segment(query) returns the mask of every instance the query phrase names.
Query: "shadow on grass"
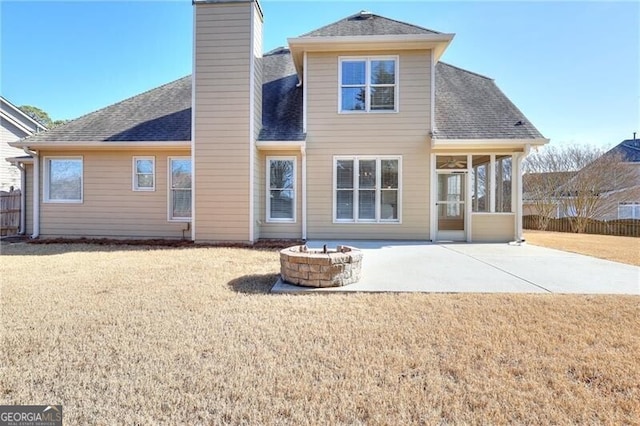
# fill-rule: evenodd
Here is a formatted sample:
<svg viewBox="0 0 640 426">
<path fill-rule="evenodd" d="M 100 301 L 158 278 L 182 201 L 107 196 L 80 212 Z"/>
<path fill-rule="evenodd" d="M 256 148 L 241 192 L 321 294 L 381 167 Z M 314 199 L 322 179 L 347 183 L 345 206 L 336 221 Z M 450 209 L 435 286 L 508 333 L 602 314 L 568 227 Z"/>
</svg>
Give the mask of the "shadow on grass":
<svg viewBox="0 0 640 426">
<path fill-rule="evenodd" d="M 242 276 L 231 281 L 227 285 L 231 290 L 239 293 L 252 294 L 270 294 L 271 289 L 276 282 L 280 274 L 267 274 L 257 275 L 253 275 L 248 275 Z"/>
</svg>

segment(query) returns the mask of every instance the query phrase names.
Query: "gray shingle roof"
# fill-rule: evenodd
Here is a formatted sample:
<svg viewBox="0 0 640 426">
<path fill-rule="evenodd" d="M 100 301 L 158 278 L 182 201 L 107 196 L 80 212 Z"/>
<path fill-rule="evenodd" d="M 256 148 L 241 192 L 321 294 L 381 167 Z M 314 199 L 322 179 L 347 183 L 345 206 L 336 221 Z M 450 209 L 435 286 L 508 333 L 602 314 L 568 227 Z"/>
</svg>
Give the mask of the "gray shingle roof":
<svg viewBox="0 0 640 426">
<path fill-rule="evenodd" d="M 49 131 L 32 136 L 27 140 L 39 142 L 72 141 L 84 142 L 93 141 L 189 141 L 191 136 L 191 76 L 183 78 L 86 115 Z M 543 138 L 536 129 L 500 90 L 492 79 L 440 62 L 436 66 L 436 131 L 433 138 L 442 139 L 514 139 Z M 298 80 L 289 49 L 281 48 L 265 54 L 262 59 L 263 73 L 263 125 L 258 139 L 263 141 L 286 140 L 304 140 L 306 136 L 302 130 L 302 88 L 296 87 Z"/>
<path fill-rule="evenodd" d="M 297 87 L 298 78 L 289 49 L 283 48 L 278 48 L 264 55 L 262 59 L 263 73 L 263 82 L 262 105 L 263 110 L 262 119 L 263 127 L 260 132 L 258 139 L 263 141 L 286 140 L 304 140 L 306 136 L 302 130 L 303 103 L 301 87 Z"/>
<path fill-rule="evenodd" d="M 172 82 L 88 114 L 48 131 L 31 136 L 27 140 L 36 142 L 61 141 L 189 141 L 191 137 L 191 77 L 187 76 Z"/>
<path fill-rule="evenodd" d="M 433 138 L 440 139 L 515 139 L 544 138 L 537 129 L 531 124 L 517 107 L 505 96 L 492 79 L 439 61 L 436 67 L 435 119 L 436 129 Z"/>
<path fill-rule="evenodd" d="M 441 34 L 438 32 L 407 23 L 402 22 L 387 18 L 367 12 L 361 12 L 302 35 L 300 37 L 342 36 L 360 36 L 383 35 L 427 34 Z"/>
<path fill-rule="evenodd" d="M 625 140 L 607 152 L 614 154 L 619 154 L 624 157 L 627 162 L 633 162 L 640 163 L 640 139 L 628 139 L 630 140 Z"/>
</svg>

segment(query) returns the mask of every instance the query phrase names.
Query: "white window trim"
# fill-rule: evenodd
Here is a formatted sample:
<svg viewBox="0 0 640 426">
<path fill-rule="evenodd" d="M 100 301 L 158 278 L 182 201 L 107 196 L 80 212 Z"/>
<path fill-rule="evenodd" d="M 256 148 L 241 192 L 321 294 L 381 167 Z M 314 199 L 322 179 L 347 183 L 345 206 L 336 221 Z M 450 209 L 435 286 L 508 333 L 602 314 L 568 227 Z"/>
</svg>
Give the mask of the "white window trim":
<svg viewBox="0 0 640 426">
<path fill-rule="evenodd" d="M 297 223 L 297 158 L 294 156 L 268 156 L 266 159 L 266 191 L 265 195 L 266 199 L 266 204 L 265 219 L 267 223 Z M 293 218 L 270 218 L 270 165 L 272 160 L 275 161 L 293 161 Z"/>
<path fill-rule="evenodd" d="M 82 204 L 84 200 L 84 161 L 83 156 L 46 156 L 44 159 L 43 181 L 44 187 L 43 202 L 45 203 L 76 204 Z M 49 174 L 50 176 L 49 166 L 50 160 L 80 160 L 81 164 L 80 200 L 70 200 L 50 199 L 49 197 L 50 187 Z"/>
<path fill-rule="evenodd" d="M 332 166 L 333 179 L 332 192 L 333 203 L 332 208 L 332 218 L 334 224 L 388 224 L 395 225 L 402 224 L 402 155 L 380 155 L 378 156 L 334 156 Z M 381 178 L 381 171 L 380 162 L 383 160 L 398 160 L 398 219 L 380 219 L 380 203 L 382 190 L 380 186 Z M 358 177 L 360 160 L 376 160 L 376 178 L 375 213 L 376 219 L 358 219 L 359 207 L 358 199 L 359 189 L 359 181 Z M 337 219 L 337 162 L 341 160 L 354 160 L 354 174 L 353 178 L 354 186 L 352 190 L 354 192 L 353 207 L 354 210 L 353 219 Z"/>
<path fill-rule="evenodd" d="M 173 217 L 172 214 L 172 200 L 171 196 L 172 186 L 172 171 L 171 164 L 172 160 L 187 160 L 192 161 L 192 158 L 189 156 L 171 156 L 167 158 L 167 222 L 181 222 L 183 223 L 192 221 L 192 217 Z M 191 177 L 192 181 L 191 189 L 192 201 L 192 215 L 193 217 L 193 161 L 192 164 L 192 169 L 191 167 L 192 175 Z"/>
<path fill-rule="evenodd" d="M 134 156 L 132 162 L 132 190 L 138 192 L 151 192 L 155 191 L 156 175 L 155 156 Z M 153 183 L 152 187 L 138 187 L 137 172 L 137 164 L 136 164 L 138 160 L 152 160 L 152 167 Z"/>
<path fill-rule="evenodd" d="M 619 220 L 632 219 L 640 219 L 640 211 L 638 215 L 637 213 L 636 215 L 636 210 L 640 210 L 640 202 L 619 202 L 617 208 L 617 219 Z M 621 218 L 620 211 L 621 207 L 624 207 L 631 208 L 631 217 L 629 218 Z"/>
<path fill-rule="evenodd" d="M 383 55 L 379 56 L 338 56 L 338 102 L 337 109 L 339 114 L 394 114 L 400 111 L 400 100 L 399 63 L 399 55 Z M 370 110 L 370 66 L 372 60 L 395 60 L 395 75 L 394 110 Z M 342 110 L 342 61 L 357 61 L 365 61 L 365 90 L 367 95 L 365 101 L 365 110 L 356 110 L 352 111 L 348 110 Z"/>
</svg>

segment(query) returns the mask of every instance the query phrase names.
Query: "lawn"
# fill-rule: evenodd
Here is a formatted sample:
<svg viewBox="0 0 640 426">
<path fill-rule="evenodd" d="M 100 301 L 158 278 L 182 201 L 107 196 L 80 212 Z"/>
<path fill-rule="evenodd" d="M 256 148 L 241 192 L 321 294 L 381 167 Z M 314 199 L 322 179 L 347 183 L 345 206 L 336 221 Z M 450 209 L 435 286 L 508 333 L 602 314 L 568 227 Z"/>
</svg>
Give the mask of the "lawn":
<svg viewBox="0 0 640 426">
<path fill-rule="evenodd" d="M 609 260 L 640 266 L 640 238 L 602 235 L 536 231 L 526 230 L 524 237 L 528 243 L 545 247 L 578 253 Z"/>
<path fill-rule="evenodd" d="M 66 424 L 409 424 L 504 424 L 634 424 L 640 419 L 640 298 L 636 296 L 386 294 L 269 295 L 279 267 L 277 252 L 234 248 L 162 248 L 68 244 L 40 245 L 20 243 L 2 246 L 0 297 L 0 404 L 63 404 Z"/>
</svg>

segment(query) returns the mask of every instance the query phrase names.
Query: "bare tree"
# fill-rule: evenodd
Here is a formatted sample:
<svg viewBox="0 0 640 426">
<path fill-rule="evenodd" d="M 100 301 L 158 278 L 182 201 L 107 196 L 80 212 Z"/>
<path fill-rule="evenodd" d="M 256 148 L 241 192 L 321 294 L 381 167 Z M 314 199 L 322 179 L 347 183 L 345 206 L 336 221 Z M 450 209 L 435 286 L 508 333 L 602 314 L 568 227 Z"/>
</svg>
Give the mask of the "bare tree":
<svg viewBox="0 0 640 426">
<path fill-rule="evenodd" d="M 529 156 L 525 162 L 525 182 L 524 195 L 527 201 L 535 207 L 539 218 L 539 229 L 546 229 L 550 219 L 555 216 L 555 212 L 559 209 L 564 216 L 570 217 L 572 230 L 580 233 L 584 232 L 589 221 L 599 216 L 614 203 L 625 201 L 624 189 L 637 185 L 638 176 L 635 167 L 626 162 L 622 154 L 614 150 L 606 152 L 600 148 L 588 145 L 548 146 Z"/>
</svg>

